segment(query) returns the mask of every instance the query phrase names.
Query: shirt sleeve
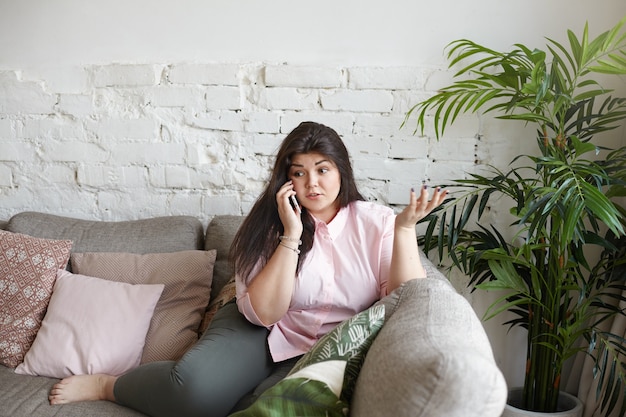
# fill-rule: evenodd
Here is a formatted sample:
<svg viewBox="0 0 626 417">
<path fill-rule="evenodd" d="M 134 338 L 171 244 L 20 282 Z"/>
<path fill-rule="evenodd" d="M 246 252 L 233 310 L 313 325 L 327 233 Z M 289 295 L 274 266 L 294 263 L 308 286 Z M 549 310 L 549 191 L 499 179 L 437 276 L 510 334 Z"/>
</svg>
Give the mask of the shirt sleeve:
<svg viewBox="0 0 626 417">
<path fill-rule="evenodd" d="M 271 326 L 267 326 L 260 320 L 251 303 L 246 282 L 250 282 L 246 278 L 241 276 L 240 274 L 235 274 L 236 292 L 236 302 L 239 310 L 247 320 L 256 325 L 271 328 Z M 253 277 L 259 273 L 261 268 L 260 263 L 258 263 L 251 272 L 250 276 Z"/>
</svg>

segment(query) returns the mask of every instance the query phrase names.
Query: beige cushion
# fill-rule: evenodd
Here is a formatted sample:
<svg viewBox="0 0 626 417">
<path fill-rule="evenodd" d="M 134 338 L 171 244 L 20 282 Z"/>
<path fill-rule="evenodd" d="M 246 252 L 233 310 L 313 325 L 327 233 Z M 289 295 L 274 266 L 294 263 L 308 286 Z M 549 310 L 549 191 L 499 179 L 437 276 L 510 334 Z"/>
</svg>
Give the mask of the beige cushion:
<svg viewBox="0 0 626 417">
<path fill-rule="evenodd" d="M 66 267 L 73 242 L 65 240 L 55 240 L 36 238 L 22 234 L 0 231 L 0 364 L 13 368 L 20 364 L 35 338 L 48 305 L 58 269 Z"/>
<path fill-rule="evenodd" d="M 142 358 L 142 363 L 163 360 L 178 360 L 198 339 L 198 330 L 210 297 L 213 268 L 216 255 L 216 251 L 198 251 L 194 250 L 160 254 L 100 253 L 77 253 L 71 255 L 71 263 L 74 272 L 85 275 L 134 284 L 164 284 L 165 288 L 155 309 L 148 332 Z"/>
<path fill-rule="evenodd" d="M 352 415 L 363 417 L 393 416 L 398 417 L 500 417 L 506 401 L 507 389 L 503 376 L 495 363 L 489 341 L 480 321 L 465 298 L 458 294 L 449 283 L 437 278 L 424 278 L 410 281 L 389 297 L 399 300 L 396 310 L 386 322 L 370 349 L 360 373 L 352 403 Z"/>
</svg>

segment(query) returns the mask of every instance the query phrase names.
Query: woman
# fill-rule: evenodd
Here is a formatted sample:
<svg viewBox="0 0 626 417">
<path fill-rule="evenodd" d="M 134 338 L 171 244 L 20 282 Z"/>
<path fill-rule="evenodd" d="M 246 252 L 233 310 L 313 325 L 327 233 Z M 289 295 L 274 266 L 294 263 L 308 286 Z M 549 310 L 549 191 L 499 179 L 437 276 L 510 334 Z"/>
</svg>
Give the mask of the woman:
<svg viewBox="0 0 626 417">
<path fill-rule="evenodd" d="M 198 343 L 177 362 L 159 362 L 143 365 L 122 376 L 96 375 L 72 376 L 61 381 L 52 388 L 49 397 L 51 404 L 103 399 L 114 401 L 153 416 L 220 416 L 246 407 L 261 393 L 285 376 L 298 359 L 320 338 L 340 322 L 363 310 L 410 279 L 425 277 L 417 245 L 415 223 L 443 202 L 446 192 L 437 189 L 430 200 L 426 188 L 422 189 L 419 198 L 411 189 L 409 205 L 396 217 L 390 208 L 364 201 L 356 186 L 347 149 L 334 129 L 313 122 L 303 122 L 284 139 L 279 150 L 269 183 L 249 213 L 233 241 L 231 253 L 236 273 L 237 301 L 222 308 Z M 253 390 L 253 395 L 240 399 Z"/>
</svg>

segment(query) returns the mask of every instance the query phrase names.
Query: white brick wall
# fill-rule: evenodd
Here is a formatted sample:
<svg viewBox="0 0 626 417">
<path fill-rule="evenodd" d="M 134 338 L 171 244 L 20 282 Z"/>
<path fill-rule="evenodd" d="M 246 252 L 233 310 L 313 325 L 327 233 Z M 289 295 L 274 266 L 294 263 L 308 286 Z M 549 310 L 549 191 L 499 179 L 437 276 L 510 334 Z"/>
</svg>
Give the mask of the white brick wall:
<svg viewBox="0 0 626 417">
<path fill-rule="evenodd" d="M 477 138 L 478 119 L 469 117 L 454 127 L 443 141 L 413 134 L 413 121 L 400 130 L 407 109 L 438 86 L 436 80 L 447 80 L 449 74 L 436 68 L 395 67 L 349 68 L 292 66 L 257 63 L 195 63 L 191 64 L 114 64 L 70 68 L 66 71 L 41 69 L 27 78 L 19 71 L 0 71 L 0 220 L 26 209 L 87 218 L 122 220 L 158 215 L 187 214 L 199 217 L 206 224 L 213 214 L 246 214 L 265 183 L 276 149 L 286 134 L 303 120 L 315 120 L 335 128 L 344 139 L 353 157 L 356 177 L 364 195 L 385 204 L 401 206 L 408 201 L 408 190 L 426 180 L 435 186 L 474 169 L 476 159 L 493 156 Z"/>
</svg>

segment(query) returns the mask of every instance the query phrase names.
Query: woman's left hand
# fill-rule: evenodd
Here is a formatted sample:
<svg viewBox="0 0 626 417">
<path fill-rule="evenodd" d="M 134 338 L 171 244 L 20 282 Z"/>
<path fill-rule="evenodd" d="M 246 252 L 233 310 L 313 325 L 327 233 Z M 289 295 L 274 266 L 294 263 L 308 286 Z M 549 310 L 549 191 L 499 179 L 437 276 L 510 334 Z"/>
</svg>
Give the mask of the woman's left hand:
<svg viewBox="0 0 626 417">
<path fill-rule="evenodd" d="M 403 211 L 396 216 L 396 226 L 399 227 L 414 228 L 417 222 L 421 219 L 425 217 L 442 203 L 447 195 L 447 191 L 437 187 L 430 201 L 427 186 L 423 186 L 418 198 L 414 190 L 411 190 L 410 197 L 410 201 Z"/>
</svg>

